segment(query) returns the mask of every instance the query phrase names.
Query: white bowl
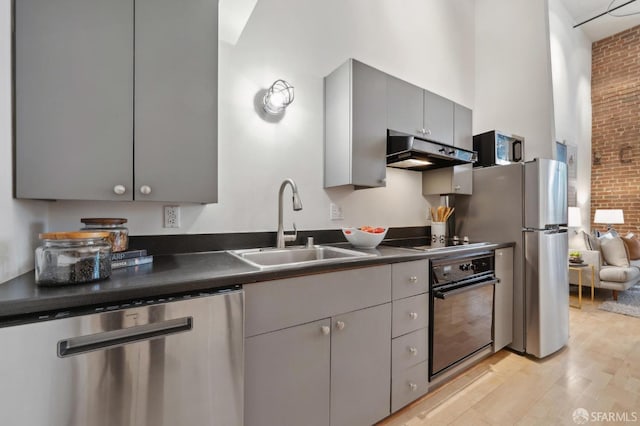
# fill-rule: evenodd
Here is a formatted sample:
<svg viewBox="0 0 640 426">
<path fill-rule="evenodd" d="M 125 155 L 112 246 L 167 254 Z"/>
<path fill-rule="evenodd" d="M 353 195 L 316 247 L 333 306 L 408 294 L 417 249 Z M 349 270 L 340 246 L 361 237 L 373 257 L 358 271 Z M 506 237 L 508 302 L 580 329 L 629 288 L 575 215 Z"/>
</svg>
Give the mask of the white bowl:
<svg viewBox="0 0 640 426">
<path fill-rule="evenodd" d="M 342 231 L 345 237 L 353 246 L 357 248 L 368 249 L 373 249 L 381 243 L 385 236 L 389 228 L 384 228 L 384 232 L 374 233 L 363 231 L 357 228 L 343 228 Z"/>
</svg>

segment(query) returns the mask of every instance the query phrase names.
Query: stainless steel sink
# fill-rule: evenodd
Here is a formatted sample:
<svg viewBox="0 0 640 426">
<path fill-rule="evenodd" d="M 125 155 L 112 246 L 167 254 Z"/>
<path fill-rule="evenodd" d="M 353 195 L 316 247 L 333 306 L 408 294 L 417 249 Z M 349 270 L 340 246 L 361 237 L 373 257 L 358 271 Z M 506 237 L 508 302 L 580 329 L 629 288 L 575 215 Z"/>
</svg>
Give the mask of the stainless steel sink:
<svg viewBox="0 0 640 426">
<path fill-rule="evenodd" d="M 361 258 L 374 256 L 374 255 L 351 250 L 328 246 L 315 246 L 311 247 L 301 246 L 293 246 L 284 248 L 267 248 L 236 250 L 227 251 L 231 254 L 252 265 L 262 269 L 286 266 L 303 265 L 328 262 L 353 258 Z"/>
</svg>

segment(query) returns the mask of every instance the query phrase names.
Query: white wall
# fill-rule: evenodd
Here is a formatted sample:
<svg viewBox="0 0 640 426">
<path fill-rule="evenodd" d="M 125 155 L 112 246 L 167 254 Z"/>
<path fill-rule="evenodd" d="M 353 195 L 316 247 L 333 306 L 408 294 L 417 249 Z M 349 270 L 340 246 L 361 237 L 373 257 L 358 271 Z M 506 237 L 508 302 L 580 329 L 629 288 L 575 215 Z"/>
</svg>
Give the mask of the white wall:
<svg viewBox="0 0 640 426">
<path fill-rule="evenodd" d="M 525 160 L 536 158 L 554 158 L 555 150 L 551 70 L 549 44 L 547 0 L 476 0 L 475 36 L 476 70 L 475 79 L 474 134 L 497 129 L 525 137 Z"/>
<path fill-rule="evenodd" d="M 37 234 L 45 229 L 47 214 L 47 203 L 39 202 L 17 201 L 13 199 L 12 161 L 13 157 L 12 143 L 11 84 L 11 0 L 0 0 L 0 282 L 14 277 L 34 267 L 33 254 L 38 241 Z"/>
<path fill-rule="evenodd" d="M 573 20 L 561 0 L 549 0 L 550 44 L 551 49 L 556 139 L 577 147 L 577 202 L 581 210 L 582 226 L 588 233 L 590 230 L 591 155 L 591 69 L 592 51 L 591 41 L 582 30 L 572 28 Z"/>
<path fill-rule="evenodd" d="M 288 188 L 286 192 L 285 227 L 290 230 L 294 220 L 299 229 L 331 229 L 346 225 L 364 225 L 412 226 L 426 225 L 427 200 L 421 195 L 421 174 L 416 172 L 388 169 L 387 188 L 354 191 L 349 188 L 323 190 L 323 77 L 348 58 L 352 57 L 472 108 L 474 104 L 474 24 L 475 0 L 434 1 L 405 0 L 400 7 L 397 2 L 388 0 L 259 0 L 237 45 L 220 44 L 219 65 L 219 203 L 210 205 L 182 205 L 182 226 L 179 230 L 162 228 L 162 203 L 75 202 L 62 201 L 50 204 L 50 226 L 52 230 L 76 229 L 80 225 L 79 218 L 87 216 L 107 216 L 128 217 L 131 234 L 153 234 L 229 232 L 275 230 L 277 221 L 277 191 L 282 180 L 290 176 L 298 183 L 304 207 L 303 211 L 292 213 Z M 258 91 L 267 87 L 277 78 L 284 78 L 295 86 L 296 98 L 280 123 L 266 123 L 254 111 L 253 99 Z M 328 219 L 330 201 L 338 203 L 343 209 L 345 220 L 336 222 Z"/>
</svg>

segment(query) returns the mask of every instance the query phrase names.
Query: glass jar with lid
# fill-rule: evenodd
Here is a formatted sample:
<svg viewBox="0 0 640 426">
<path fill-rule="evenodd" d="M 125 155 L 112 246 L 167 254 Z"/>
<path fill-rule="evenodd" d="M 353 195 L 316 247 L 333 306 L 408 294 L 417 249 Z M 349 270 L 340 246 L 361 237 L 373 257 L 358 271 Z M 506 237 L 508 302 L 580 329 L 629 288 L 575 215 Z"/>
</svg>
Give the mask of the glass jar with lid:
<svg viewBox="0 0 640 426">
<path fill-rule="evenodd" d="M 105 279 L 111 275 L 111 246 L 108 240 L 110 234 L 106 232 L 97 232 L 77 231 L 75 232 L 63 232 L 45 233 L 38 235 L 44 244 L 37 248 L 35 254 L 35 273 L 36 283 L 40 285 L 55 285 L 85 283 Z"/>
<path fill-rule="evenodd" d="M 81 221 L 84 225 L 83 230 L 98 231 L 106 231 L 110 232 L 109 241 L 111 245 L 112 252 L 117 252 L 126 251 L 128 247 L 128 229 L 124 225 L 127 221 L 127 219 L 121 218 L 82 218 Z"/>
</svg>

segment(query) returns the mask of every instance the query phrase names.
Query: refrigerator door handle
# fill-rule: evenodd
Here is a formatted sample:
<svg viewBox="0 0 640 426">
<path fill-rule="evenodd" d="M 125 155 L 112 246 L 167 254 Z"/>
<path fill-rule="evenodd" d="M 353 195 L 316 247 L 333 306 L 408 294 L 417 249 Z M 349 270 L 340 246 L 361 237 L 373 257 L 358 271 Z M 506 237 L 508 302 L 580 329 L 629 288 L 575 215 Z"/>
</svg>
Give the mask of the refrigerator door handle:
<svg viewBox="0 0 640 426">
<path fill-rule="evenodd" d="M 156 338 L 165 337 L 172 334 L 193 330 L 193 317 L 185 317 L 170 320 L 104 332 L 88 335 L 69 338 L 59 341 L 57 347 L 58 356 L 62 358 L 81 354 L 93 351 L 111 348 L 145 340 L 150 340 Z"/>
</svg>

